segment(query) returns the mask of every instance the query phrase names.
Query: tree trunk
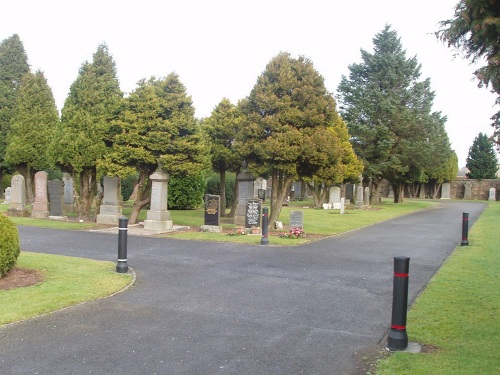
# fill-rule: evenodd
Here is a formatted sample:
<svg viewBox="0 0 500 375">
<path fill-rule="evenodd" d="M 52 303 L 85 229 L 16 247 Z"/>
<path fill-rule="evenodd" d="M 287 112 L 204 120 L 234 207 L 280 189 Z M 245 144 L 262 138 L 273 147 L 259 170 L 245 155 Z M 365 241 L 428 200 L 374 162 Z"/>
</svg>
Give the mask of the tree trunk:
<svg viewBox="0 0 500 375">
<path fill-rule="evenodd" d="M 394 203 L 403 203 L 404 197 L 404 184 L 398 184 L 392 184 L 394 193 Z"/>
<path fill-rule="evenodd" d="M 33 178 L 34 180 L 34 173 L 32 173 L 31 169 L 28 165 L 24 164 L 20 165 L 17 165 L 16 168 L 17 172 L 24 177 L 25 181 L 26 195 L 26 200 L 28 204 L 32 204 L 35 200 L 34 189 Z"/>
<path fill-rule="evenodd" d="M 77 189 L 76 205 L 79 220 L 90 221 L 91 219 L 90 213 L 93 201 L 95 197 L 97 188 L 96 181 L 96 167 L 85 167 L 78 175 L 73 177 L 79 177 L 74 180 L 79 182 L 74 185 Z"/>
<path fill-rule="evenodd" d="M 282 172 L 276 169 L 273 169 L 272 176 L 272 188 L 271 207 L 271 211 L 269 219 L 269 227 L 278 220 L 284 201 L 293 182 L 293 176 L 288 176 Z"/>
<path fill-rule="evenodd" d="M 129 220 L 129 224 L 137 224 L 140 211 L 146 206 L 150 203 L 151 197 L 151 187 L 152 183 L 149 179 L 150 172 L 146 170 L 141 170 L 139 174 L 139 179 L 137 183 L 137 197 L 134 202 Z"/>
<path fill-rule="evenodd" d="M 380 204 L 381 190 L 383 178 L 375 178 L 371 180 L 372 184 L 372 188 L 369 190 L 371 191 L 370 202 L 371 205 L 376 205 Z"/>
<path fill-rule="evenodd" d="M 220 205 L 221 209 L 220 216 L 222 217 L 226 216 L 226 175 L 225 171 L 221 171 L 223 172 L 220 172 Z"/>
<path fill-rule="evenodd" d="M 326 189 L 326 184 L 319 184 L 312 185 L 308 183 L 307 184 L 307 185 L 310 189 L 312 191 L 315 205 L 316 208 L 322 208 L 324 202 L 325 202 L 328 189 Z"/>
<path fill-rule="evenodd" d="M 232 206 L 230 212 L 228 216 L 231 218 L 234 218 L 235 212 L 237 207 L 239 195 L 239 183 L 238 178 L 236 178 L 234 192 L 233 201 Z M 236 176 L 238 176 L 240 174 L 241 170 L 237 168 L 236 172 Z"/>
</svg>

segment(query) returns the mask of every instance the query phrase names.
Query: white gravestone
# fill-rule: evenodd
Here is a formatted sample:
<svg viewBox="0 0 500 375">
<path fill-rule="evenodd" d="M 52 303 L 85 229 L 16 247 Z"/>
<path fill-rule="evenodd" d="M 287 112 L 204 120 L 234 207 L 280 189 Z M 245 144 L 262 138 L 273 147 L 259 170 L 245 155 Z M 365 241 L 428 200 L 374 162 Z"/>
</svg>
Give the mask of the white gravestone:
<svg viewBox="0 0 500 375">
<path fill-rule="evenodd" d="M 171 230 L 173 226 L 168 209 L 168 187 L 169 175 L 160 170 L 151 175 L 150 178 L 152 182 L 150 209 L 147 213 L 147 218 L 144 222 L 144 229 L 159 231 L 164 231 Z"/>
<path fill-rule="evenodd" d="M 488 200 L 491 201 L 496 201 L 496 189 L 492 187 L 492 188 L 489 189 L 489 196 Z"/>
<path fill-rule="evenodd" d="M 23 216 L 26 212 L 26 193 L 25 180 L 22 175 L 14 175 L 11 180 L 11 200 L 9 208 L 10 214 L 15 215 Z"/>
<path fill-rule="evenodd" d="M 3 203 L 6 204 L 10 204 L 11 200 L 11 187 L 7 187 L 5 190 L 5 199 Z"/>
<path fill-rule="evenodd" d="M 343 197 L 341 198 L 340 209 L 340 214 L 344 214 L 345 212 L 345 198 Z"/>
<path fill-rule="evenodd" d="M 441 189 L 441 199 L 450 199 L 450 195 L 451 185 L 450 183 L 443 183 Z"/>
<path fill-rule="evenodd" d="M 329 204 L 331 204 L 333 210 L 334 209 L 340 209 L 341 195 L 341 188 L 337 186 L 331 186 L 329 192 Z"/>
</svg>

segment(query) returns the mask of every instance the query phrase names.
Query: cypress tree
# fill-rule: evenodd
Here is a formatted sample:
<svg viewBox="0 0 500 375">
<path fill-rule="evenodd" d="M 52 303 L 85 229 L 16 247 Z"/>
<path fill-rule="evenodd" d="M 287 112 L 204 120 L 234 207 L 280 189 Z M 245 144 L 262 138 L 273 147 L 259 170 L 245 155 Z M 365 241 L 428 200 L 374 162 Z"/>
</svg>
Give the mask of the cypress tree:
<svg viewBox="0 0 500 375">
<path fill-rule="evenodd" d="M 469 153 L 466 162 L 466 166 L 469 170 L 466 176 L 472 179 L 492 179 L 496 178 L 496 173 L 498 168 L 497 159 L 495 152 L 493 143 L 486 134 L 480 133 L 475 139 L 469 150 Z"/>
</svg>

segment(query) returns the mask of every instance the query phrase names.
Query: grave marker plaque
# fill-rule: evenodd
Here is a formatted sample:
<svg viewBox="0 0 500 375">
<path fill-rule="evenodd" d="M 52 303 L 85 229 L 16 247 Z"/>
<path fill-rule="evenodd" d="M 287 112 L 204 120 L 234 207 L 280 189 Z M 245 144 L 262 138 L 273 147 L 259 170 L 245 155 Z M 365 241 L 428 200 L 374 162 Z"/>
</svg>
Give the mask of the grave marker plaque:
<svg viewBox="0 0 500 375">
<path fill-rule="evenodd" d="M 245 228 L 260 227 L 261 225 L 261 215 L 262 205 L 260 199 L 247 199 L 246 203 Z"/>
<path fill-rule="evenodd" d="M 298 228 L 303 229 L 303 211 L 290 211 L 290 221 L 289 228 L 291 229 Z"/>
<path fill-rule="evenodd" d="M 264 189 L 258 189 L 258 198 L 262 200 L 264 202 L 265 202 L 266 194 L 266 190 Z"/>
<path fill-rule="evenodd" d="M 211 195 L 207 194 L 205 196 L 204 225 L 215 226 L 220 226 L 220 195 Z"/>
</svg>

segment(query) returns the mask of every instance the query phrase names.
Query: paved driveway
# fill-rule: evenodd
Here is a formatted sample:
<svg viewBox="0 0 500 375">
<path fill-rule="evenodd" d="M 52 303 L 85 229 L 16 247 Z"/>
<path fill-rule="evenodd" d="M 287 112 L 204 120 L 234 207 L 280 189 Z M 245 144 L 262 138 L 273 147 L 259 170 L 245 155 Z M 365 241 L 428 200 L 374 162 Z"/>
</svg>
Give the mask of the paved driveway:
<svg viewBox="0 0 500 375">
<path fill-rule="evenodd" d="M 471 225 L 485 208 L 485 203 L 443 202 L 440 206 L 303 246 L 287 248 L 199 242 L 128 236 L 129 265 L 137 272 L 137 282 L 128 291 L 103 300 L 87 303 L 28 321 L 0 328 L 0 374 L 267 374 L 356 374 L 356 354 L 383 341 L 390 325 L 391 313 L 393 257 L 399 255 L 410 256 L 410 300 L 414 299 L 461 240 L 462 212 L 469 212 Z M 117 236 L 109 234 L 65 231 L 20 227 L 22 250 L 43 252 L 117 261 Z M 411 342 L 411 327 L 407 328 Z"/>
</svg>

